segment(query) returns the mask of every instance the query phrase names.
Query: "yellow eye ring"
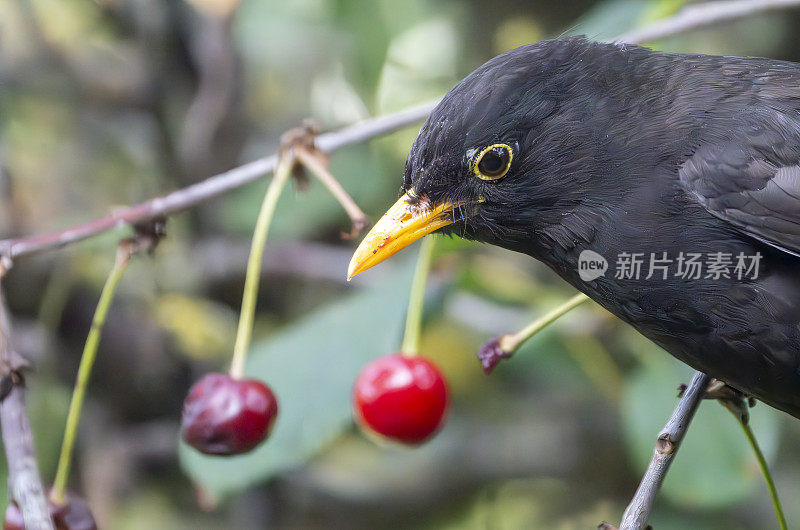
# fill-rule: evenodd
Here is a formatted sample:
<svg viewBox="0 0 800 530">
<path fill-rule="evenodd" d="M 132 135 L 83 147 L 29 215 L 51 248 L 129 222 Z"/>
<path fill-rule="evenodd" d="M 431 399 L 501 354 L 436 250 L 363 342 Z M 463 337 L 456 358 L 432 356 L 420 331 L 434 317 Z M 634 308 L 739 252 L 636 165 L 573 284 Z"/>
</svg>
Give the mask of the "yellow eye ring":
<svg viewBox="0 0 800 530">
<path fill-rule="evenodd" d="M 483 180 L 491 181 L 499 179 L 506 175 L 510 168 L 513 160 L 513 149 L 507 144 L 498 143 L 490 145 L 481 150 L 473 159 L 471 164 L 471 168 L 474 174 L 479 178 Z"/>
</svg>

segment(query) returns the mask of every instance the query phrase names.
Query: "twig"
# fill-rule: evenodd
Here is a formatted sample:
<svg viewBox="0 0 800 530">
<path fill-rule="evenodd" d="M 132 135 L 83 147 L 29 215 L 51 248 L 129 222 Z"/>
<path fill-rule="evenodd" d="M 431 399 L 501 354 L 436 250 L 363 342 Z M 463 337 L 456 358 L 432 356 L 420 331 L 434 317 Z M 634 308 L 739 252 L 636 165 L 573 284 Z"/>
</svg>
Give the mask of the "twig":
<svg viewBox="0 0 800 530">
<path fill-rule="evenodd" d="M 348 215 L 352 223 L 352 228 L 350 233 L 342 235 L 347 239 L 352 239 L 361 233 L 370 223 L 369 219 L 336 178 L 332 175 L 327 166 L 326 161 L 322 159 L 322 155 L 315 154 L 303 147 L 297 147 L 294 151 L 297 158 L 304 166 L 308 167 L 327 188 L 342 206 Z"/>
<path fill-rule="evenodd" d="M 249 183 L 275 170 L 278 155 L 270 155 L 209 178 L 201 182 L 148 201 L 116 211 L 110 215 L 65 229 L 22 238 L 0 240 L 0 254 L 12 259 L 68 245 L 117 228 L 174 214 Z M 363 142 L 372 138 L 398 130 L 422 119 L 430 112 L 437 102 L 428 102 L 387 116 L 370 119 L 334 132 L 319 135 L 315 140 L 315 146 L 320 150 L 327 153 L 349 145 Z"/>
<path fill-rule="evenodd" d="M 41 480 L 33 444 L 33 438 L 26 410 L 24 379 L 20 371 L 22 367 L 20 358 L 12 351 L 10 343 L 10 322 L 6 311 L 4 299 L 0 291 L 0 364 L 2 364 L 2 377 L 10 382 L 10 388 L 0 403 L 0 422 L 8 466 L 10 497 L 19 505 L 27 530 L 53 530 L 53 525 Z"/>
<path fill-rule="evenodd" d="M 710 380 L 709 376 L 701 372 L 695 372 L 692 380 L 656 441 L 653 457 L 631 502 L 624 512 L 619 530 L 640 530 L 644 528 L 654 503 L 655 498 L 691 421 L 704 395 Z"/>
<path fill-rule="evenodd" d="M 33 437 L 26 412 L 25 389 L 22 384 L 16 384 L 0 405 L 0 421 L 2 425 L 3 439 L 8 462 L 10 495 L 21 509 L 26 529 L 37 530 L 54 530 L 40 476 L 37 461 L 33 450 Z"/>
<path fill-rule="evenodd" d="M 0 256 L 8 260 L 64 246 L 124 226 L 157 219 L 189 208 L 249 183 L 274 170 L 278 161 L 277 155 L 273 154 L 209 178 L 201 182 L 148 201 L 116 211 L 110 215 L 65 229 L 27 237 L 0 240 Z M 33 530 L 52 529 L 34 455 L 32 439 L 25 406 L 24 389 L 20 384 L 14 384 L 0 406 L 0 415 L 13 495 L 20 504 L 28 528 Z M 800 0 L 732 0 L 687 8 L 678 14 L 638 31 L 625 34 L 614 40 L 621 42 L 639 43 L 675 34 L 699 27 L 764 11 L 800 5 Z M 326 153 L 394 131 L 421 120 L 432 110 L 437 102 L 429 102 L 387 116 L 371 119 L 335 132 L 320 135 L 315 140 L 315 147 Z M 649 504 L 645 511 L 633 505 L 642 497 L 638 491 L 624 518 L 633 513 L 646 517 L 675 449 L 663 457 L 657 471 L 652 463 L 639 488 L 648 491 Z M 674 420 L 693 396 L 690 413 L 696 409 L 700 384 L 695 385 L 695 380 L 673 415 Z M 0 360 L 8 360 L 11 352 L 5 342 L 0 353 Z M 705 375 L 697 373 L 695 379 L 707 379 Z M 679 425 L 681 437 L 685 426 Z M 673 439 L 665 427 L 668 439 Z"/>
<path fill-rule="evenodd" d="M 687 6 L 675 15 L 655 22 L 645 27 L 628 32 L 615 38 L 615 42 L 640 43 L 648 42 L 688 31 L 693 29 L 768 11 L 800 6 L 800 0 L 724 0 L 692 5 Z"/>
<path fill-rule="evenodd" d="M 79 241 L 122 226 L 173 214 L 191 207 L 256 180 L 260 177 L 275 170 L 278 156 L 274 154 L 243 165 L 172 193 L 129 207 L 118 210 L 111 215 L 61 230 L 28 237 L 0 240 L 0 254 L 13 259 L 33 253 L 56 248 Z M 759 12 L 800 5 L 800 0 L 731 0 L 715 2 L 687 8 L 676 15 L 662 20 L 638 31 L 626 33 L 613 40 L 620 42 L 637 43 L 664 37 L 722 21 L 741 17 Z M 425 118 L 438 102 L 432 101 L 408 108 L 393 114 L 368 120 L 333 132 L 319 135 L 315 141 L 315 148 L 328 153 L 348 145 L 360 143 L 381 135 L 395 131 Z"/>
</svg>

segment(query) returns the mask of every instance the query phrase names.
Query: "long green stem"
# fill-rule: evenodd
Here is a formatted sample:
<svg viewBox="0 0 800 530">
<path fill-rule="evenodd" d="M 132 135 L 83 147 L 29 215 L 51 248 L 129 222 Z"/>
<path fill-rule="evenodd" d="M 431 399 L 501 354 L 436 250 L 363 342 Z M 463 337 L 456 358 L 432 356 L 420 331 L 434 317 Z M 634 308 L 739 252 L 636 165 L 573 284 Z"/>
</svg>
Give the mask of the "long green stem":
<svg viewBox="0 0 800 530">
<path fill-rule="evenodd" d="M 121 244 L 117 252 L 115 263 L 103 287 L 85 344 L 80 362 L 76 381 L 68 412 L 66 424 L 57 470 L 51 495 L 51 499 L 56 503 L 63 503 L 65 499 L 64 494 L 68 477 L 83 404 L 91 372 L 97 356 L 98 347 L 103 327 L 118 284 L 129 262 L 131 254 L 128 242 Z"/>
<path fill-rule="evenodd" d="M 432 251 L 434 244 L 434 237 L 425 237 L 422 242 L 417 261 L 411 289 L 404 334 L 401 350 L 405 355 L 415 355 L 419 353 L 419 345 L 422 321 L 422 316 L 427 280 L 431 264 Z"/>
<path fill-rule="evenodd" d="M 764 456 L 749 424 L 743 421 L 738 414 L 729 409 L 741 427 L 754 453 L 760 469 L 764 477 L 769 494 L 771 498 L 776 518 L 779 524 L 780 530 L 787 530 L 788 526 L 782 508 L 778 493 Z"/>
<path fill-rule="evenodd" d="M 550 311 L 541 317 L 535 320 L 519 331 L 515 333 L 504 335 L 500 338 L 500 347 L 507 352 L 512 353 L 518 349 L 520 345 L 550 324 L 565 314 L 589 299 L 585 294 L 579 293 L 574 296 L 564 303 Z"/>
<path fill-rule="evenodd" d="M 291 155 L 285 155 L 280 160 L 264 197 L 253 234 L 250 253 L 248 261 L 241 308 L 230 371 L 231 376 L 238 379 L 243 377 L 245 362 L 251 339 L 261 272 L 263 254 L 270 226 L 280 194 L 290 178 L 293 160 Z"/>
</svg>

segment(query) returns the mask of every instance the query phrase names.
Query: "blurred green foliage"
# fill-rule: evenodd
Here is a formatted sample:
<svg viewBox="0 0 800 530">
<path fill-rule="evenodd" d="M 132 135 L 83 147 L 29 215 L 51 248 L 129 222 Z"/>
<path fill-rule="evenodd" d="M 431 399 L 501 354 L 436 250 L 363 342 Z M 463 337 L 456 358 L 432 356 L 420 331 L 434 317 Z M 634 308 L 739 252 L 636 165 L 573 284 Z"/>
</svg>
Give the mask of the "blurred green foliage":
<svg viewBox="0 0 800 530">
<path fill-rule="evenodd" d="M 176 446 L 181 402 L 190 383 L 205 371 L 225 369 L 240 299 L 248 241 L 265 186 L 261 181 L 170 220 L 169 233 L 152 260 L 139 259 L 130 267 L 108 321 L 81 431 L 73 486 L 86 495 L 106 528 L 585 528 L 604 520 L 618 521 L 675 401 L 675 387 L 689 378 L 689 370 L 594 305 L 583 306 L 537 336 L 486 379 L 473 354 L 488 337 L 516 329 L 572 294 L 553 273 L 525 257 L 455 239 L 439 240 L 421 350 L 443 368 L 454 393 L 453 409 L 447 426 L 431 443 L 412 451 L 372 444 L 355 431 L 349 418 L 349 386 L 366 359 L 392 352 L 399 344 L 413 251 L 345 285 L 342 279 L 353 244 L 338 237 L 350 228 L 345 214 L 319 185 L 282 196 L 267 253 L 250 373 L 263 377 L 277 391 L 282 410 L 272 438 L 252 455 L 219 462 Z M 328 129 L 439 96 L 483 61 L 512 47 L 565 32 L 606 39 L 681 9 L 681 0 L 524 1 L 244 0 L 230 22 L 208 14 L 236 3 L 223 0 L 0 0 L 0 197 L 0 229 L 6 234 L 33 233 L 102 215 L 117 205 L 140 201 L 274 151 L 281 133 L 309 115 Z M 60 252 L 20 261 L 6 283 L 19 349 L 38 363 L 30 379 L 31 412 L 44 478 L 52 476 L 78 356 L 119 234 L 110 234 Z M 730 414 L 711 401 L 703 404 L 667 479 L 652 519 L 655 528 L 766 528 L 775 525 L 770 505 L 751 453 Z M 330 160 L 333 172 L 373 220 L 393 202 L 416 126 L 339 152 Z M 655 47 L 676 51 L 800 58 L 796 16 L 777 12 L 651 43 Z M 761 404 L 752 411 L 753 426 L 774 471 L 790 522 L 799 521 L 800 469 L 800 426 Z M 199 515 L 197 505 L 217 511 Z M 203 91 L 224 95 L 204 100 Z"/>
</svg>

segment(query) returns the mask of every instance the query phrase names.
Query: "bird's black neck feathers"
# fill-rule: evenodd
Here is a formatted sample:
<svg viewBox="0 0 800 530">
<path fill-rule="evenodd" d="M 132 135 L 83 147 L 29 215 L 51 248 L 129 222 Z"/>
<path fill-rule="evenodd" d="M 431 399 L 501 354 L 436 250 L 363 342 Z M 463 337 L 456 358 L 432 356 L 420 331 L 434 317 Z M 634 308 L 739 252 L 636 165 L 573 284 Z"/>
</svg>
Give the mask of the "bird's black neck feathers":
<svg viewBox="0 0 800 530">
<path fill-rule="evenodd" d="M 432 205 L 446 201 L 463 203 L 451 232 L 532 255 L 544 262 L 566 280 L 683 361 L 800 418 L 800 258 L 790 252 L 800 249 L 800 65 L 767 59 L 670 54 L 633 46 L 597 43 L 576 36 L 516 48 L 489 61 L 459 83 L 435 109 L 423 127 L 408 158 L 403 188 L 412 195 L 426 195 Z M 622 252 L 676 259 L 678 253 L 764 256 L 758 278 L 714 277 L 667 277 L 646 279 L 646 268 L 636 280 L 615 275 L 613 270 L 592 280 L 580 278 L 577 256 L 585 249 L 604 255 L 612 269 Z M 498 143 L 516 147 L 511 166 L 503 178 L 488 182 L 471 173 L 468 158 L 478 149 Z"/>
<path fill-rule="evenodd" d="M 448 93 L 424 125 L 408 159 L 403 188 L 436 198 L 474 199 L 480 196 L 498 208 L 481 207 L 474 218 L 450 230 L 464 236 L 519 250 L 549 262 L 560 262 L 563 254 L 592 239 L 595 229 L 625 206 L 625 197 L 643 186 L 652 189 L 651 194 L 677 195 L 675 179 L 669 176 L 697 147 L 701 139 L 723 139 L 730 131 L 730 116 L 747 108 L 754 80 L 746 75 L 756 70 L 773 70 L 779 61 L 662 53 L 630 45 L 591 42 L 582 37 L 570 37 L 524 46 L 497 56 L 470 74 Z M 468 148 L 510 139 L 517 141 L 521 148 L 505 184 L 478 183 L 463 174 L 465 152 Z M 733 113 L 716 113 L 719 106 L 734 109 Z"/>
</svg>

